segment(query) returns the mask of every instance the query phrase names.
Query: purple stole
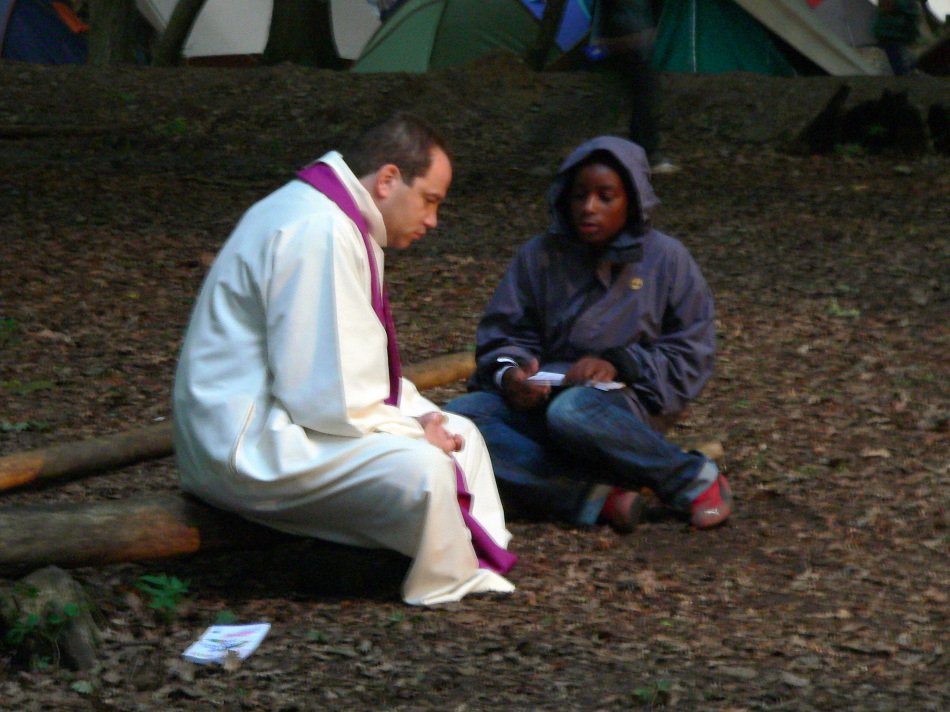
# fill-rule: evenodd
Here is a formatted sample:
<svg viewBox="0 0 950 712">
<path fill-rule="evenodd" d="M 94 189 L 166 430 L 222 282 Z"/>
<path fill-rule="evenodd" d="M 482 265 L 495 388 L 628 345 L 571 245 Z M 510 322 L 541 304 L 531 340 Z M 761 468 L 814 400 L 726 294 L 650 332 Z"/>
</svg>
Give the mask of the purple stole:
<svg viewBox="0 0 950 712">
<path fill-rule="evenodd" d="M 385 287 L 381 289 L 378 270 L 368 231 L 368 225 L 349 192 L 329 165 L 317 162 L 298 172 L 297 177 L 322 193 L 339 207 L 357 226 L 362 236 L 370 268 L 372 307 L 387 333 L 387 353 L 389 369 L 390 392 L 384 403 L 391 405 L 399 405 L 401 368 L 395 328 Z M 506 573 L 517 562 L 517 556 L 498 545 L 470 513 L 472 495 L 466 489 L 463 471 L 455 458 L 457 497 L 463 519 L 471 534 L 472 541 L 480 566 L 501 573 Z"/>
</svg>

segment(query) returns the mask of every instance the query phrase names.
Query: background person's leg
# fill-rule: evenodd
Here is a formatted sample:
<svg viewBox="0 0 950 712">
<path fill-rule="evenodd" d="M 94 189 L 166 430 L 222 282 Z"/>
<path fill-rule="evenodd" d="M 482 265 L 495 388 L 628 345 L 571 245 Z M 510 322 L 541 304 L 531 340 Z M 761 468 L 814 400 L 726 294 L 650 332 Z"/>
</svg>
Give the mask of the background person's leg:
<svg viewBox="0 0 950 712">
<path fill-rule="evenodd" d="M 651 166 L 659 160 L 660 137 L 656 112 L 659 87 L 658 77 L 651 65 L 648 55 L 632 51 L 627 57 L 628 79 L 630 89 L 631 111 L 629 123 L 629 138 L 642 147 L 647 154 Z"/>
</svg>

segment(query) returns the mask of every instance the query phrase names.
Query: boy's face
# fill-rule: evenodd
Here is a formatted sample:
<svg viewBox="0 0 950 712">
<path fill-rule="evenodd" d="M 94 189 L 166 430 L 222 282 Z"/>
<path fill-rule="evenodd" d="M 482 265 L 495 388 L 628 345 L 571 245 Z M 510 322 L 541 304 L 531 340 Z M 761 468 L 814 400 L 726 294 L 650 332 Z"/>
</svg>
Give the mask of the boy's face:
<svg viewBox="0 0 950 712">
<path fill-rule="evenodd" d="M 628 218 L 629 201 L 622 179 L 611 167 L 598 163 L 593 163 L 583 167 L 577 171 L 570 189 L 570 213 L 573 226 L 579 239 L 589 244 L 599 245 L 608 243 L 616 237 L 625 226 Z"/>
</svg>

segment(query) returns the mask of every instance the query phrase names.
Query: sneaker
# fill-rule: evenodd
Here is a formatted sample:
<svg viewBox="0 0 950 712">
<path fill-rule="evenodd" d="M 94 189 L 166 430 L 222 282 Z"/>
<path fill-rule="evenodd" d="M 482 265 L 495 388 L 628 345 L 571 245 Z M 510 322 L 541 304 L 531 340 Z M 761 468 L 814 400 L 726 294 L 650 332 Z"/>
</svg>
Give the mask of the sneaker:
<svg viewBox="0 0 950 712">
<path fill-rule="evenodd" d="M 608 494 L 601 512 L 601 518 L 609 524 L 612 529 L 619 533 L 624 534 L 632 532 L 636 527 L 642 517 L 644 508 L 644 500 L 637 492 L 618 488 L 614 488 Z"/>
<path fill-rule="evenodd" d="M 651 167 L 651 173 L 654 175 L 666 175 L 675 173 L 679 171 L 680 167 L 665 158 L 660 158 Z"/>
<path fill-rule="evenodd" d="M 720 474 L 717 480 L 690 505 L 690 517 L 692 525 L 699 529 L 704 529 L 717 526 L 724 522 L 732 513 L 732 497 L 731 490 L 725 477 Z"/>
</svg>

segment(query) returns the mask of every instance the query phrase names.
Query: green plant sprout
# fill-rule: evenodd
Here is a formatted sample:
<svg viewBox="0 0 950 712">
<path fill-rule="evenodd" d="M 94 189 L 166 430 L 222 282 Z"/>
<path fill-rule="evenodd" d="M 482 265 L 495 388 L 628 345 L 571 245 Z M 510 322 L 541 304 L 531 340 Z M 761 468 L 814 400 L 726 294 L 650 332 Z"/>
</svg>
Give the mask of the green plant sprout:
<svg viewBox="0 0 950 712">
<path fill-rule="evenodd" d="M 634 696 L 643 703 L 651 706 L 665 704 L 669 702 L 671 698 L 672 688 L 672 682 L 668 680 L 659 680 L 647 686 L 638 688 L 634 690 Z"/>
<path fill-rule="evenodd" d="M 11 344 L 15 343 L 19 340 L 17 336 L 19 329 L 19 327 L 15 319 L 8 317 L 0 317 L 0 344 Z"/>
<path fill-rule="evenodd" d="M 214 625 L 231 625 L 237 623 L 238 618 L 236 614 L 229 610 L 225 610 L 218 613 L 214 621 Z"/>
<path fill-rule="evenodd" d="M 22 382 L 17 379 L 2 382 L 3 388 L 17 395 L 28 395 L 34 392 L 44 390 L 50 390 L 54 388 L 53 382 L 48 380 L 39 380 L 27 382 Z"/>
<path fill-rule="evenodd" d="M 144 575 L 139 578 L 137 589 L 150 596 L 149 607 L 166 616 L 171 616 L 175 614 L 182 600 L 189 590 L 189 582 L 181 580 L 174 576 L 170 577 L 164 573 L 159 575 Z"/>
<path fill-rule="evenodd" d="M 840 143 L 834 145 L 834 153 L 839 156 L 854 157 L 858 157 L 866 155 L 867 151 L 861 144 L 855 143 Z"/>
<path fill-rule="evenodd" d="M 186 118 L 178 116 L 157 127 L 158 132 L 166 136 L 181 136 L 188 132 L 189 126 Z"/>
<path fill-rule="evenodd" d="M 57 663 L 59 658 L 59 642 L 67 625 L 80 614 L 79 606 L 74 603 L 59 604 L 51 601 L 41 613 L 33 612 L 20 617 L 6 630 L 3 641 L 6 646 L 29 658 L 31 669 L 43 669 Z M 53 657 L 43 654 L 48 651 L 52 652 Z M 35 588 L 31 594 L 35 596 Z"/>
<path fill-rule="evenodd" d="M 850 309 L 841 307 L 836 298 L 831 298 L 828 308 L 828 313 L 830 316 L 844 318 L 856 318 L 861 315 L 861 311 L 858 309 Z"/>
<path fill-rule="evenodd" d="M 47 430 L 49 426 L 48 423 L 36 421 L 14 421 L 0 420 L 0 432 L 21 432 L 29 430 L 40 432 Z"/>
</svg>

